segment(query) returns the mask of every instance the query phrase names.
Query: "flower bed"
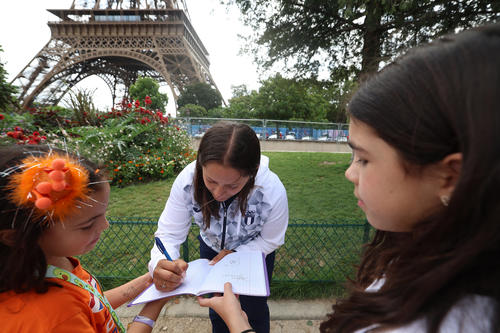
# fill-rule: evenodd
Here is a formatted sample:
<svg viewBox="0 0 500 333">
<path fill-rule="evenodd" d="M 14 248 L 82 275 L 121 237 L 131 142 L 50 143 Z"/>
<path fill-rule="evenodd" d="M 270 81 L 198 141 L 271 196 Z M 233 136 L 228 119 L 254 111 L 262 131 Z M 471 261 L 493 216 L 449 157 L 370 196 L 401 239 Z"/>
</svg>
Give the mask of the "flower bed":
<svg viewBox="0 0 500 333">
<path fill-rule="evenodd" d="M 100 164 L 105 168 L 112 184 L 122 185 L 138 182 L 163 179 L 173 176 L 196 157 L 191 147 L 188 135 L 159 110 L 149 110 L 151 100 L 147 96 L 142 104 L 139 100 L 131 102 L 125 100 L 109 112 L 90 110 L 82 112 L 57 107 L 31 108 L 21 114 L 0 114 L 0 144 L 49 144 L 53 146 L 74 151 Z"/>
</svg>

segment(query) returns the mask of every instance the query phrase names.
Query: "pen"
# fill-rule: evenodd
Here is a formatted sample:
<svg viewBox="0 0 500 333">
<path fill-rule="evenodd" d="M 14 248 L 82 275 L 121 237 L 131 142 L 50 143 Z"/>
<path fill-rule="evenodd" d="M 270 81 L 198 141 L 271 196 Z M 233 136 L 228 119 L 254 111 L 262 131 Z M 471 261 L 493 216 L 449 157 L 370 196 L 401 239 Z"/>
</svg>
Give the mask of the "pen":
<svg viewBox="0 0 500 333">
<path fill-rule="evenodd" d="M 164 254 L 166 258 L 170 261 L 172 261 L 172 259 L 168 253 L 160 239 L 157 237 L 155 237 L 155 241 L 156 245 L 162 254 Z"/>
</svg>

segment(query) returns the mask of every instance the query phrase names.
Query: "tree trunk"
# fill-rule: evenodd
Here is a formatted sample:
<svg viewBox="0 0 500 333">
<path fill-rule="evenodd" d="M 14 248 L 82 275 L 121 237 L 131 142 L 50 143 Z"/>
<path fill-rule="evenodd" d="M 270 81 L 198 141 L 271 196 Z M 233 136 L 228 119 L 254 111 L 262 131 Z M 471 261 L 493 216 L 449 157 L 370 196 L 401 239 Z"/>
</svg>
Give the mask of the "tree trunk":
<svg viewBox="0 0 500 333">
<path fill-rule="evenodd" d="M 379 1 L 367 1 L 366 14 L 364 23 L 363 42 L 363 46 L 361 54 L 362 56 L 362 66 L 360 76 L 361 79 L 367 75 L 377 72 L 381 58 L 381 54 L 382 32 L 381 28 L 382 6 Z"/>
</svg>

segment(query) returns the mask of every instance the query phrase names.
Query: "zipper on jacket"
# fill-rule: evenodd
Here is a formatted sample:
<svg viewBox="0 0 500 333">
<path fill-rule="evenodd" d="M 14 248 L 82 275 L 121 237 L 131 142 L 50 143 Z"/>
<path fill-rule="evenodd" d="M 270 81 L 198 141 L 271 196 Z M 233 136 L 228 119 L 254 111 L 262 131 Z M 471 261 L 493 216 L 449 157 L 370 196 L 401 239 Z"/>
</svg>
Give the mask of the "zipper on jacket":
<svg viewBox="0 0 500 333">
<path fill-rule="evenodd" d="M 222 233 L 221 246 L 221 251 L 224 249 L 225 245 L 226 226 L 227 222 L 227 211 L 229 207 L 234 200 L 236 198 L 237 194 L 223 202 L 222 201 L 223 210 L 224 208 L 223 225 Z"/>
<path fill-rule="evenodd" d="M 225 204 L 227 203 L 225 202 L 222 203 L 224 211 L 223 222 L 222 236 L 221 245 L 221 251 L 224 249 L 225 243 L 226 225 L 227 223 L 227 210 L 229 205 Z"/>
</svg>

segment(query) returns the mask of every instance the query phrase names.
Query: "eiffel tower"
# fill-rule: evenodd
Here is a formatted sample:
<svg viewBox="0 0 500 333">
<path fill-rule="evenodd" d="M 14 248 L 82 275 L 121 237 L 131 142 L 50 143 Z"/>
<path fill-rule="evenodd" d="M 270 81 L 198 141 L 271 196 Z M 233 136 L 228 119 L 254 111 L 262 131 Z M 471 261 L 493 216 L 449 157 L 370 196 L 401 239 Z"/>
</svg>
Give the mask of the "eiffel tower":
<svg viewBox="0 0 500 333">
<path fill-rule="evenodd" d="M 51 39 L 20 73 L 11 82 L 20 88 L 19 99 L 24 107 L 29 107 L 34 101 L 43 105 L 56 105 L 71 88 L 85 78 L 95 75 L 103 79 L 110 90 L 114 106 L 116 97 L 127 97 L 129 87 L 141 76 L 152 77 L 160 83 L 168 85 L 176 101 L 183 88 L 187 85 L 198 82 L 209 83 L 218 90 L 209 71 L 208 53 L 191 24 L 185 1 L 167 0 L 136 0 L 78 1 L 74 1 L 69 9 L 47 9 L 61 20 L 48 23 L 51 31 Z M 124 96 L 117 96 L 121 88 Z"/>
</svg>

